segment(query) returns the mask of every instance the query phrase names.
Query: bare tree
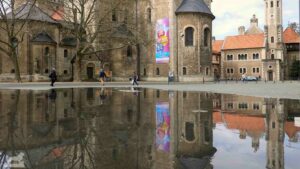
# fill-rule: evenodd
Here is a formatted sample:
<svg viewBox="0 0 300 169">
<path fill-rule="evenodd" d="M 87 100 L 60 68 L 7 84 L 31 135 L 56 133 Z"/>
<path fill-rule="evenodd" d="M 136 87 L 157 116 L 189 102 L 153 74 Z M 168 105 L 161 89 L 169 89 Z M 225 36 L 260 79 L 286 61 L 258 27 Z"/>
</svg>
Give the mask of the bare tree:
<svg viewBox="0 0 300 169">
<path fill-rule="evenodd" d="M 26 33 L 27 32 L 23 30 L 25 26 L 29 21 L 30 12 L 35 3 L 35 0 L 28 1 L 24 2 L 27 4 L 22 6 L 18 7 L 16 1 L 20 2 L 20 0 L 0 0 L 0 51 L 4 53 L 7 57 L 9 57 L 12 62 L 15 69 L 15 78 L 17 82 L 21 82 L 20 69 L 19 61 L 18 46 L 23 40 L 23 38 Z"/>
</svg>

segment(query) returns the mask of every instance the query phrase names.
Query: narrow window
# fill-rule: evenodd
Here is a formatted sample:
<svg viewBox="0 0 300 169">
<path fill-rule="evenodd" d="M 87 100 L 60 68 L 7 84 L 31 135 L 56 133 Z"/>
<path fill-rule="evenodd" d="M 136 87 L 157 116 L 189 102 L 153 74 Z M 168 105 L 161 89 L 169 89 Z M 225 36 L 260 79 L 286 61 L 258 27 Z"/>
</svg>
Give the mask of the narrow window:
<svg viewBox="0 0 300 169">
<path fill-rule="evenodd" d="M 68 72 L 67 70 L 64 70 L 64 73 L 65 75 L 69 73 Z"/>
<path fill-rule="evenodd" d="M 132 46 L 128 46 L 127 49 L 127 57 L 132 57 Z"/>
<path fill-rule="evenodd" d="M 191 27 L 189 27 L 185 29 L 185 46 L 193 46 L 194 36 L 194 29 Z"/>
<path fill-rule="evenodd" d="M 227 69 L 227 73 L 229 74 L 230 73 L 230 69 Z"/>
<path fill-rule="evenodd" d="M 146 75 L 146 68 L 144 68 L 144 72 L 143 73 L 145 77 Z"/>
<path fill-rule="evenodd" d="M 277 7 L 279 7 L 279 1 L 277 1 Z"/>
<path fill-rule="evenodd" d="M 204 33 L 204 45 L 205 47 L 209 46 L 210 42 L 210 30 L 207 28 L 205 28 Z"/>
<path fill-rule="evenodd" d="M 274 43 L 274 37 L 271 37 L 271 43 Z"/>
<path fill-rule="evenodd" d="M 11 73 L 15 73 L 15 69 L 11 69 Z"/>
<path fill-rule="evenodd" d="M 233 75 L 233 68 L 231 68 L 231 72 Z"/>
<path fill-rule="evenodd" d="M 275 59 L 274 54 L 271 54 L 271 59 Z"/>
<path fill-rule="evenodd" d="M 206 68 L 206 75 L 210 74 L 209 73 L 209 68 Z"/>
<path fill-rule="evenodd" d="M 256 68 L 256 72 L 259 73 L 259 68 Z"/>
<path fill-rule="evenodd" d="M 272 127 L 274 130 L 275 126 L 275 122 L 272 122 Z"/>
<path fill-rule="evenodd" d="M 160 96 L 160 91 L 158 89 L 156 92 L 156 97 L 159 98 Z"/>
<path fill-rule="evenodd" d="M 243 73 L 243 69 L 241 67 L 240 69 L 240 73 L 242 74 Z"/>
<path fill-rule="evenodd" d="M 256 68 L 253 68 L 253 73 L 257 72 L 256 71 Z"/>
<path fill-rule="evenodd" d="M 148 8 L 147 11 L 147 15 L 148 23 L 151 23 L 151 18 L 152 20 L 151 16 L 152 18 L 151 14 L 152 16 L 151 8 Z"/>
<path fill-rule="evenodd" d="M 273 7 L 273 1 L 271 1 L 271 7 Z"/>
<path fill-rule="evenodd" d="M 68 50 L 66 48 L 64 51 L 64 58 L 67 58 L 68 56 Z"/>
<path fill-rule="evenodd" d="M 114 9 L 112 12 L 112 21 L 117 21 L 116 11 Z"/>
<path fill-rule="evenodd" d="M 187 73 L 186 67 L 183 67 L 183 75 L 186 75 Z"/>
<path fill-rule="evenodd" d="M 194 123 L 188 122 L 185 123 L 185 128 L 186 140 L 191 141 L 193 141 L 195 139 L 194 130 Z"/>
<path fill-rule="evenodd" d="M 159 68 L 156 68 L 156 75 L 160 75 L 160 71 Z"/>
<path fill-rule="evenodd" d="M 44 53 L 46 57 L 47 56 L 49 55 L 49 47 L 45 47 Z"/>
</svg>

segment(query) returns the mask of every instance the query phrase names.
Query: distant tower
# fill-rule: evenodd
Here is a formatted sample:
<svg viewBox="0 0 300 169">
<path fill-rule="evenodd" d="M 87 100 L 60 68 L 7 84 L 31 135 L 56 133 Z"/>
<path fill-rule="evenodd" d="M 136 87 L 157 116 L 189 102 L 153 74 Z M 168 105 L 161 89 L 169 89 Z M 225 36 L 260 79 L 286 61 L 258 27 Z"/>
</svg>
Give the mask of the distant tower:
<svg viewBox="0 0 300 169">
<path fill-rule="evenodd" d="M 283 60 L 283 38 L 282 17 L 282 0 L 264 0 L 265 2 L 265 31 L 266 45 L 267 49 L 266 51 L 266 55 L 264 59 L 264 63 L 263 72 L 264 72 L 263 77 L 270 81 L 276 80 L 280 80 L 283 76 L 281 68 L 281 64 Z"/>
<path fill-rule="evenodd" d="M 267 161 L 266 168 L 269 169 L 284 169 L 284 123 L 285 119 L 284 112 L 284 106 L 279 99 L 266 99 L 265 110 L 266 110 L 265 115 L 266 113 L 266 131 L 267 151 L 266 149 L 267 157 Z"/>
</svg>

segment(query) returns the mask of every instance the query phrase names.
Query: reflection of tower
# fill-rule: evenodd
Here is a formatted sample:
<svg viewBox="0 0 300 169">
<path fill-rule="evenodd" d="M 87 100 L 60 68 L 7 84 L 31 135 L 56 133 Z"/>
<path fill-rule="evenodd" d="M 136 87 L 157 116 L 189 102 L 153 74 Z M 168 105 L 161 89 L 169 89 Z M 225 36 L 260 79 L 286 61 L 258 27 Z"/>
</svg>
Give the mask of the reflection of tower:
<svg viewBox="0 0 300 169">
<path fill-rule="evenodd" d="M 215 153 L 216 149 L 213 147 L 212 130 L 213 125 L 212 120 L 212 101 L 207 94 L 189 93 L 184 92 L 179 94 L 178 107 L 178 129 L 177 131 L 178 135 L 177 156 L 182 158 L 179 159 L 182 165 L 188 165 L 191 160 L 197 163 L 205 163 L 206 168 L 210 166 L 208 158 Z"/>
<path fill-rule="evenodd" d="M 266 103 L 265 107 L 266 111 L 266 121 L 267 127 L 266 131 L 267 151 L 267 164 L 266 168 L 271 169 L 283 169 L 284 167 L 284 149 L 283 145 L 284 139 L 284 119 L 283 104 L 277 99 L 266 99 Z"/>
</svg>

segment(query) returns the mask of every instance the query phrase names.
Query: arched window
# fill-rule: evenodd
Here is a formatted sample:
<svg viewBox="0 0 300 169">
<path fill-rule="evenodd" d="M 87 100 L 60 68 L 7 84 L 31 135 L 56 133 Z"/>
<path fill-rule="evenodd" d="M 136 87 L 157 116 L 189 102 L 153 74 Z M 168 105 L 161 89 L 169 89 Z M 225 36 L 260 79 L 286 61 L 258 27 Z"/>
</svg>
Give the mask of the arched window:
<svg viewBox="0 0 300 169">
<path fill-rule="evenodd" d="M 194 29 L 191 27 L 189 27 L 185 29 L 185 46 L 193 46 L 194 45 L 193 41 L 194 43 Z"/>
<path fill-rule="evenodd" d="M 132 46 L 128 46 L 127 49 L 127 57 L 132 57 Z"/>
<path fill-rule="evenodd" d="M 271 54 L 271 59 L 274 59 L 275 57 L 275 55 L 273 54 Z"/>
<path fill-rule="evenodd" d="M 209 28 L 205 28 L 204 33 L 204 45 L 205 47 L 209 46 L 211 37 L 210 36 L 210 32 Z"/>
<path fill-rule="evenodd" d="M 156 68 L 156 75 L 160 75 L 160 71 L 159 68 Z"/>
<path fill-rule="evenodd" d="M 194 141 L 195 137 L 194 130 L 194 123 L 188 122 L 186 122 L 185 125 L 185 137 L 187 141 Z"/>
<path fill-rule="evenodd" d="M 68 50 L 66 48 L 64 51 L 64 58 L 67 58 L 68 56 Z"/>
<path fill-rule="evenodd" d="M 45 47 L 44 54 L 46 56 L 50 55 L 49 54 L 49 47 Z"/>
<path fill-rule="evenodd" d="M 271 37 L 271 43 L 274 43 L 274 37 Z"/>
<path fill-rule="evenodd" d="M 186 75 L 187 74 L 187 70 L 186 67 L 183 67 L 183 75 Z"/>
<path fill-rule="evenodd" d="M 112 13 L 112 21 L 117 21 L 117 19 L 116 10 L 113 10 Z"/>
<path fill-rule="evenodd" d="M 147 11 L 147 17 L 148 23 L 151 23 L 152 17 L 151 19 L 152 15 L 151 17 L 152 13 L 151 8 L 148 8 Z"/>
</svg>

